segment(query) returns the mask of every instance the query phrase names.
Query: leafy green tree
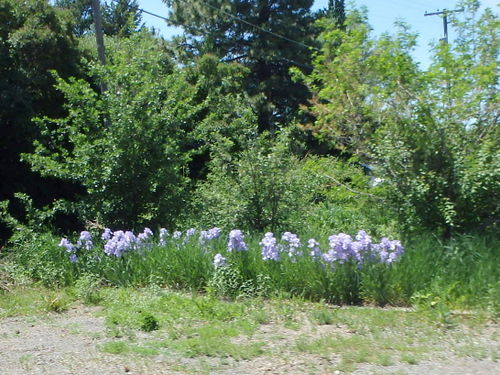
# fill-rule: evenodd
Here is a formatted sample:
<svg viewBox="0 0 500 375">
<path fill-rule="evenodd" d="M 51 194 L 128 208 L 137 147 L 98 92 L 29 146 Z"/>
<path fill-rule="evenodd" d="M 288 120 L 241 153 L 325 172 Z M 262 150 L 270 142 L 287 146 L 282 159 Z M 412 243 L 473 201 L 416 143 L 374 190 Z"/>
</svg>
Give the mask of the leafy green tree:
<svg viewBox="0 0 500 375">
<path fill-rule="evenodd" d="M 31 117 L 43 115 L 58 116 L 63 114 L 63 96 L 53 87 L 56 81 L 50 71 L 55 70 L 61 77 L 82 76 L 80 61 L 82 56 L 73 37 L 69 26 L 61 15 L 44 0 L 0 0 L 0 180 L 0 200 L 11 199 L 16 192 L 28 193 L 34 200 L 35 206 L 48 203 L 58 196 L 70 197 L 76 188 L 53 179 L 41 179 L 39 175 L 31 172 L 28 165 L 20 161 L 20 153 L 32 151 L 32 142 L 39 137 L 39 131 L 31 122 Z M 3 227 L 0 231 L 0 237 L 7 236 Z"/>
<path fill-rule="evenodd" d="M 179 42 L 183 53 L 191 57 L 210 53 L 227 62 L 238 62 L 249 68 L 249 73 L 245 87 L 247 93 L 254 97 L 261 129 L 273 130 L 291 121 L 295 116 L 299 104 L 306 102 L 309 94 L 305 86 L 292 80 L 289 71 L 290 67 L 296 66 L 306 71 L 310 61 L 311 51 L 308 46 L 313 44 L 314 38 L 312 24 L 314 18 L 311 12 L 312 0 L 180 0 L 163 0 L 172 10 L 169 17 L 171 24 L 184 28 L 185 33 Z M 290 40 L 281 39 L 272 33 L 282 35 Z"/>
<path fill-rule="evenodd" d="M 182 211 L 189 196 L 192 161 L 213 141 L 225 138 L 224 132 L 231 131 L 232 124 L 245 117 L 245 112 L 237 103 L 242 101 L 232 90 L 223 66 L 216 60 L 207 56 L 194 67 L 183 69 L 175 67 L 163 42 L 145 31 L 126 38 L 109 38 L 108 43 L 108 63 L 106 67 L 96 66 L 92 73 L 96 78 L 105 80 L 109 89 L 101 96 L 88 81 L 74 79 L 58 80 L 58 87 L 67 99 L 67 116 L 38 119 L 44 138 L 36 143 L 36 152 L 25 156 L 35 170 L 46 176 L 52 176 L 76 182 L 85 187 L 85 192 L 75 204 L 82 218 L 116 226 L 134 227 L 145 224 L 171 226 Z"/>
<path fill-rule="evenodd" d="M 421 71 L 410 55 L 417 38 L 402 24 L 396 36 L 384 35 L 378 39 L 370 37 L 366 17 L 357 10 L 347 16 L 345 30 L 340 30 L 330 21 L 323 21 L 325 30 L 321 37 L 323 46 L 315 61 L 315 71 L 306 80 L 314 93 L 311 109 L 317 121 L 309 127 L 315 134 L 361 159 L 374 165 L 388 187 L 389 196 L 403 221 L 411 228 L 422 226 L 440 231 L 449 236 L 455 230 L 466 231 L 488 227 L 498 221 L 500 202 L 498 104 L 498 50 L 490 47 L 498 44 L 498 18 L 488 9 L 478 18 L 479 2 L 466 0 L 462 4 L 466 9 L 465 21 L 452 21 L 459 35 L 454 45 L 440 43 L 433 48 L 433 63 L 427 71 Z"/>
</svg>

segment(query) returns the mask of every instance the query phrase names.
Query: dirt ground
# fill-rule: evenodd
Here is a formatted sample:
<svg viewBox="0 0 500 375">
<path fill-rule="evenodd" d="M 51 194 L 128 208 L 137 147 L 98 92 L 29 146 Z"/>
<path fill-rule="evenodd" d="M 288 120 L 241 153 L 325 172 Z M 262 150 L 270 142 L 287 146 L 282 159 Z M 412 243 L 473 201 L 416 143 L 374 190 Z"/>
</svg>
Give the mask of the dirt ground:
<svg viewBox="0 0 500 375">
<path fill-rule="evenodd" d="M 78 306 L 62 314 L 51 313 L 43 316 L 19 317 L 8 317 L 0 320 L 0 375 L 14 375 L 49 374 L 57 375 L 74 374 L 102 375 L 129 374 L 153 375 L 160 374 L 282 374 L 341 374 L 345 372 L 335 369 L 337 359 L 333 355 L 329 358 L 286 350 L 273 351 L 271 346 L 276 339 L 276 331 L 280 330 L 281 346 L 286 345 L 291 336 L 298 333 L 283 331 L 283 328 L 269 324 L 262 326 L 258 333 L 260 340 L 269 343 L 269 352 L 250 360 L 235 360 L 231 358 L 184 358 L 175 353 L 152 356 L 128 355 L 116 355 L 105 353 L 99 349 L 101 345 L 111 340 L 107 334 L 104 319 L 97 316 L 95 307 Z M 378 374 L 409 375 L 500 375 L 500 363 L 490 357 L 481 359 L 465 356 L 457 356 L 450 351 L 449 355 L 441 353 L 434 358 L 422 360 L 415 364 L 397 363 L 384 366 L 369 364 L 359 364 L 351 374 L 358 375 Z M 327 335 L 338 329 L 334 326 L 320 326 L 316 334 Z M 485 342 L 493 350 L 498 350 L 498 341 Z M 443 343 L 444 347 L 450 343 Z"/>
</svg>

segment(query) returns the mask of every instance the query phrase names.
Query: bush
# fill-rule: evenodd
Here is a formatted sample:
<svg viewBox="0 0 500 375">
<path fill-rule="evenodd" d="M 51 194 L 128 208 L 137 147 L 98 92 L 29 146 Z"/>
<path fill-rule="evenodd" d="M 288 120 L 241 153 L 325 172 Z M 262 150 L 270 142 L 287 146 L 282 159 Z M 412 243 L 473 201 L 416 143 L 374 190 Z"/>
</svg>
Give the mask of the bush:
<svg viewBox="0 0 500 375">
<path fill-rule="evenodd" d="M 292 225 L 291 218 L 294 211 L 299 210 L 307 204 L 310 190 L 308 184 L 298 172 L 299 168 L 299 160 L 289 153 L 286 144 L 283 140 L 276 142 L 269 136 L 263 135 L 246 141 L 247 147 L 235 158 L 230 156 L 223 150 L 219 150 L 211 164 L 211 168 L 206 182 L 199 184 L 193 200 L 194 213 L 192 221 L 201 226 L 211 226 L 215 225 L 228 229 L 237 228 L 261 231 L 267 229 L 274 230 Z"/>
<path fill-rule="evenodd" d="M 35 171 L 45 176 L 55 177 L 80 184 L 85 189 L 73 205 L 83 221 L 96 221 L 110 225 L 131 227 L 149 224 L 172 226 L 185 207 L 191 187 L 190 175 L 200 172 L 192 166 L 194 156 L 202 153 L 217 134 L 232 130 L 233 117 L 243 117 L 246 110 L 234 104 L 241 99 L 227 92 L 237 84 L 228 82 L 225 76 L 231 68 L 223 68 L 216 58 L 204 57 L 188 68 L 176 67 L 162 41 L 147 32 L 140 32 L 128 38 L 109 39 L 107 49 L 109 63 L 104 67 L 91 67 L 91 73 L 96 81 L 106 81 L 107 91 L 100 94 L 92 83 L 72 78 L 67 80 L 59 79 L 57 87 L 66 99 L 67 117 L 35 119 L 44 137 L 35 144 L 35 153 L 23 155 Z M 231 72 L 237 82 L 237 72 Z"/>
<path fill-rule="evenodd" d="M 239 228 L 251 231 L 314 231 L 357 231 L 360 227 L 373 231 L 395 234 L 393 216 L 381 214 L 382 200 L 376 196 L 378 190 L 369 188 L 369 178 L 363 172 L 362 167 L 333 158 L 309 156 L 302 159 L 292 155 L 287 132 L 283 132 L 275 141 L 270 135 L 264 135 L 246 141 L 247 146 L 236 158 L 221 149 L 214 157 L 207 180 L 198 185 L 193 202 L 193 214 L 189 225 L 201 227 L 216 225 L 226 229 Z"/>
</svg>

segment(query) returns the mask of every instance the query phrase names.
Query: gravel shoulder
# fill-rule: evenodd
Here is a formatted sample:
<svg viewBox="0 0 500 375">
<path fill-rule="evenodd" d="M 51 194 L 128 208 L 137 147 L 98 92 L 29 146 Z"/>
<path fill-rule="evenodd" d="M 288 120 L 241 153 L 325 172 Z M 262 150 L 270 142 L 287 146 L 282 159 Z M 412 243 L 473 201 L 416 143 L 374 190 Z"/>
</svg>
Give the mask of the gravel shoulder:
<svg viewBox="0 0 500 375">
<path fill-rule="evenodd" d="M 381 374 L 434 375 L 496 375 L 500 373 L 500 365 L 498 361 L 498 327 L 491 324 L 480 332 L 464 331 L 440 343 L 440 350 L 429 354 L 412 363 L 404 363 L 397 355 L 386 363 L 365 363 L 359 360 L 354 368 L 339 369 L 338 365 L 342 359 L 338 352 L 319 352 L 297 349 L 299 341 L 305 338 L 309 341 L 348 338 L 355 339 L 361 333 L 351 331 L 340 325 L 316 325 L 305 319 L 298 327 L 287 328 L 280 322 L 271 322 L 264 324 L 250 337 L 241 337 L 234 340 L 263 342 L 263 354 L 250 359 L 237 360 L 230 357 L 187 357 L 173 351 L 166 350 L 157 355 L 146 355 L 132 354 L 122 355 L 105 353 L 101 349 L 103 344 L 117 339 L 110 336 L 103 317 L 98 313 L 102 308 L 77 305 L 62 313 L 48 313 L 40 315 L 8 317 L 0 320 L 0 375 L 63 374 L 144 374 L 249 374 L 337 374 L 350 373 L 356 375 Z M 159 333 L 140 333 L 135 336 L 136 341 L 146 341 Z"/>
</svg>

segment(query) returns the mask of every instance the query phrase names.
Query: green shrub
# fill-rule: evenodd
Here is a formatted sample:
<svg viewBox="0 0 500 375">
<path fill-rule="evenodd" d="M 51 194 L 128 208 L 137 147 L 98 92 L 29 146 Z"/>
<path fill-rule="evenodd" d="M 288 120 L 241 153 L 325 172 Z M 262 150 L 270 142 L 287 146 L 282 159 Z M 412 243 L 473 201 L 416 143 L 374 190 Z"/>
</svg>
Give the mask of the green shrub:
<svg viewBox="0 0 500 375">
<path fill-rule="evenodd" d="M 354 232 L 362 228 L 374 232 L 393 235 L 395 231 L 395 218 L 380 208 L 385 204 L 378 195 L 380 190 L 370 188 L 369 179 L 363 172 L 361 167 L 334 158 L 310 156 L 300 159 L 291 154 L 288 134 L 285 130 L 276 140 L 265 135 L 246 141 L 247 147 L 239 154 L 230 156 L 223 149 L 214 155 L 207 181 L 199 184 L 193 202 L 192 226 L 204 227 L 217 226 L 229 229 L 239 228 L 245 230 L 262 232 L 267 230 L 304 232 L 310 230 L 328 232 L 333 230 Z"/>
</svg>

